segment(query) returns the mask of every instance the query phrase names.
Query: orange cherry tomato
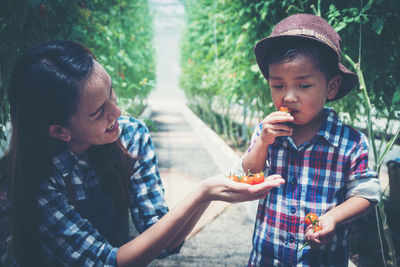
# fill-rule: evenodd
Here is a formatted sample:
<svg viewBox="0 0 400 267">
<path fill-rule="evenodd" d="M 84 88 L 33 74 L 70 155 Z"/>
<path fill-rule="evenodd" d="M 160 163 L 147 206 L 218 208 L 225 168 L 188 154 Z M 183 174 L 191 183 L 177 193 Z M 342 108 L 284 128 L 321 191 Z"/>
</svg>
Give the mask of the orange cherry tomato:
<svg viewBox="0 0 400 267">
<path fill-rule="evenodd" d="M 264 174 L 261 172 L 259 173 L 257 173 L 252 176 L 253 182 L 253 184 L 258 184 L 264 182 L 265 180 Z"/>
<path fill-rule="evenodd" d="M 238 182 L 240 181 L 239 177 L 238 177 L 235 175 L 229 175 L 228 178 L 229 179 L 233 181 Z"/>
<path fill-rule="evenodd" d="M 246 183 L 251 185 L 253 184 L 253 180 L 251 176 L 248 176 L 246 175 L 242 177 L 240 181 L 242 183 Z"/>
<path fill-rule="evenodd" d="M 289 109 L 287 107 L 283 107 L 283 106 L 279 108 L 279 111 L 281 111 L 289 113 Z"/>
<path fill-rule="evenodd" d="M 322 230 L 322 227 L 320 225 L 316 225 L 313 229 L 313 232 L 317 232 Z"/>
<path fill-rule="evenodd" d="M 308 213 L 305 218 L 305 223 L 308 225 L 314 224 L 312 225 L 318 224 L 318 216 L 314 213 Z"/>
</svg>

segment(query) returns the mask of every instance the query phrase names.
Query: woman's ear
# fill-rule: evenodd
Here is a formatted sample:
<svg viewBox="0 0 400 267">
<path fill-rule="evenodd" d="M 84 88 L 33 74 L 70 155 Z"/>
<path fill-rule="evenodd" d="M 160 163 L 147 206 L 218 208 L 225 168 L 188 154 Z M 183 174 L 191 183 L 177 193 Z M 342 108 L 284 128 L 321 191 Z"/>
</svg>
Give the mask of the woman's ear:
<svg viewBox="0 0 400 267">
<path fill-rule="evenodd" d="M 332 100 L 337 94 L 341 85 L 342 81 L 342 75 L 336 75 L 329 81 L 328 86 L 328 91 L 327 98 L 328 100 Z"/>
<path fill-rule="evenodd" d="M 69 132 L 66 128 L 59 125 L 50 125 L 49 128 L 49 133 L 51 137 L 61 140 L 65 142 L 69 142 L 71 139 L 70 133 Z"/>
</svg>

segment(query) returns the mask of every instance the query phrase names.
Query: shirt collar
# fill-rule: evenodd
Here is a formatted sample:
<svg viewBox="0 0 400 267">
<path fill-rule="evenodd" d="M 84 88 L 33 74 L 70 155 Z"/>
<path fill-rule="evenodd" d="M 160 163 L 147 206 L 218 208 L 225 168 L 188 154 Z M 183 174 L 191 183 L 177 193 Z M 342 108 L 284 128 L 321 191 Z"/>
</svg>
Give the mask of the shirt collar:
<svg viewBox="0 0 400 267">
<path fill-rule="evenodd" d="M 74 165 L 77 163 L 78 159 L 70 150 L 67 149 L 53 157 L 52 160 L 53 163 L 56 168 L 63 177 L 66 177 L 72 170 Z"/>
<path fill-rule="evenodd" d="M 56 154 L 57 155 L 52 158 L 52 161 L 54 165 L 60 174 L 64 177 L 65 177 L 72 171 L 75 166 L 79 169 L 83 170 L 89 168 L 89 166 L 87 162 L 78 158 L 73 152 L 68 149 L 66 149 L 60 153 Z"/>
<path fill-rule="evenodd" d="M 340 134 L 342 130 L 343 124 L 341 120 L 339 118 L 336 112 L 331 108 L 324 108 L 325 115 L 326 117 L 316 135 L 322 137 L 332 145 L 336 147 L 340 146 L 339 145 L 340 138 Z"/>
</svg>

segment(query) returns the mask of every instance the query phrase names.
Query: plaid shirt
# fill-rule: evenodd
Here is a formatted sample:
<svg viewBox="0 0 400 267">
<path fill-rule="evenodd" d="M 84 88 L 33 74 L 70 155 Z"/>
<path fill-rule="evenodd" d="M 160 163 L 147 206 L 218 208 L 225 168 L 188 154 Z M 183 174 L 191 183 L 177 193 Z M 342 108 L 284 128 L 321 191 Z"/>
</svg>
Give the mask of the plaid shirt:
<svg viewBox="0 0 400 267">
<path fill-rule="evenodd" d="M 311 250 L 309 246 L 300 251 L 301 246 L 305 243 L 305 231 L 307 227 L 303 219 L 307 213 L 313 212 L 321 216 L 353 195 L 360 195 L 374 201 L 379 200 L 379 183 L 375 173 L 368 168 L 368 150 L 366 137 L 357 131 L 341 122 L 335 112 L 331 109 L 324 109 L 326 116 L 325 121 L 315 136 L 309 141 L 297 147 L 291 137 L 278 137 L 274 143 L 270 146 L 267 160 L 266 174 L 280 174 L 287 182 L 280 187 L 272 189 L 265 199 L 260 200 L 258 208 L 253 238 L 253 249 L 247 266 L 348 266 L 348 247 L 350 224 L 343 224 L 336 227 L 336 231 L 331 243 L 316 249 Z M 258 125 L 251 140 L 250 151 L 261 131 L 262 125 Z"/>
<path fill-rule="evenodd" d="M 67 189 L 63 179 L 70 174 L 77 201 L 89 198 L 94 194 L 101 192 L 101 187 L 99 179 L 89 165 L 78 158 L 68 150 L 66 150 L 54 157 L 53 162 L 57 170 L 54 174 L 41 184 L 38 200 L 40 215 L 39 227 L 41 235 L 41 243 L 47 257 L 51 261 L 56 261 L 68 266 L 116 266 L 117 247 L 112 247 L 87 220 L 82 218 L 78 212 L 67 201 Z M 130 211 L 132 215 L 132 219 L 138 231 L 142 232 L 160 219 L 168 210 L 164 198 L 164 191 L 157 167 L 157 160 L 148 129 L 142 122 L 133 118 L 119 117 L 120 137 L 122 143 L 137 160 L 133 167 L 134 173 L 130 179 Z"/>
</svg>

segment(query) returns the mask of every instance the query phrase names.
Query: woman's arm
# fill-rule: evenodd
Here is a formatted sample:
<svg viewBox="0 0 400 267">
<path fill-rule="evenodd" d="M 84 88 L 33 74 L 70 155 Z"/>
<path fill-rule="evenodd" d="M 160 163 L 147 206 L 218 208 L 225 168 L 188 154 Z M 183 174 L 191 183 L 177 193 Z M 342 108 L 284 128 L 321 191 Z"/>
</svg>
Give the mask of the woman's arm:
<svg viewBox="0 0 400 267">
<path fill-rule="evenodd" d="M 172 251 L 185 240 L 187 236 L 193 229 L 205 211 L 209 206 L 210 202 L 205 202 L 204 204 L 200 205 L 197 209 L 193 214 L 190 219 L 187 223 L 181 230 L 177 236 L 169 243 L 168 247 L 166 247 L 166 251 L 168 252 Z"/>
<path fill-rule="evenodd" d="M 203 181 L 198 185 L 189 193 L 170 211 L 166 214 L 156 223 L 133 240 L 119 248 L 117 255 L 117 260 L 118 266 L 144 266 L 150 263 L 161 251 L 170 246 L 172 247 L 180 243 L 193 227 L 209 204 L 213 200 L 218 200 L 232 202 L 248 201 L 263 198 L 271 188 L 279 186 L 285 181 L 278 175 L 273 175 L 268 177 L 266 182 L 253 186 L 241 183 L 237 183 L 225 178 L 210 178 Z"/>
</svg>

